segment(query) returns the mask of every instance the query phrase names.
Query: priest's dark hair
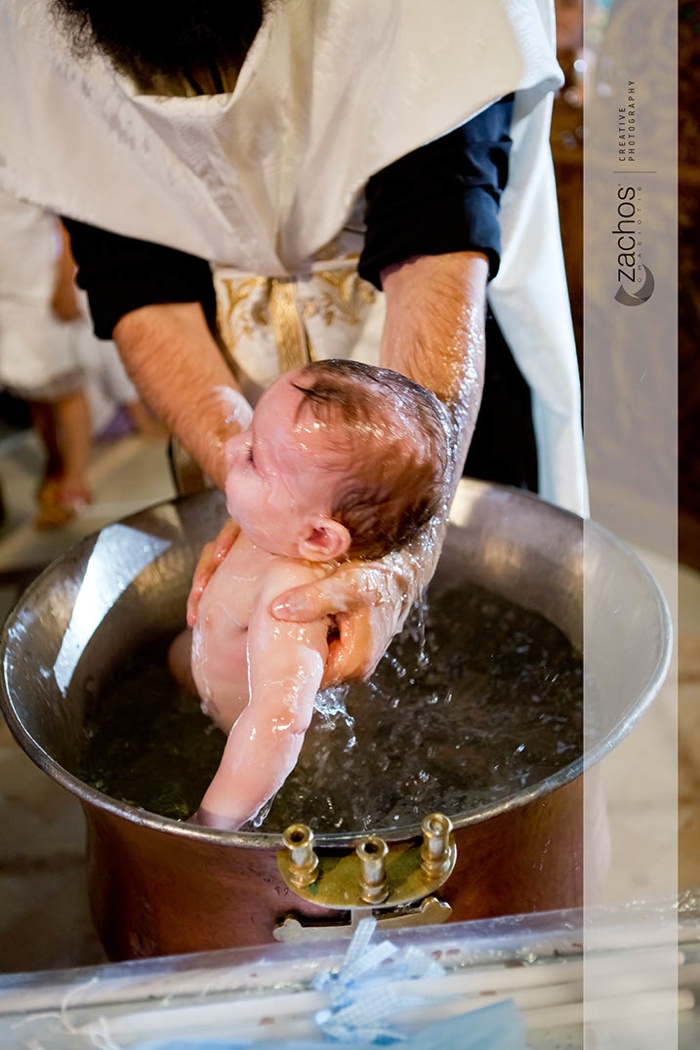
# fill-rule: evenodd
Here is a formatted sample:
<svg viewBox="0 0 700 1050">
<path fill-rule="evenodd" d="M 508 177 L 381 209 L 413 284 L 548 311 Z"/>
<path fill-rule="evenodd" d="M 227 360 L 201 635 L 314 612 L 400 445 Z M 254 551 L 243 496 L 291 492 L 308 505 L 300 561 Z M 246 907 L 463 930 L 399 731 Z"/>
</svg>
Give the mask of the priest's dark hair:
<svg viewBox="0 0 700 1050">
<path fill-rule="evenodd" d="M 143 80 L 152 75 L 180 76 L 189 70 L 239 68 L 262 22 L 266 0 L 50 0 L 52 13 L 76 56 L 84 58 L 99 52 L 108 57 L 119 70 Z"/>
</svg>

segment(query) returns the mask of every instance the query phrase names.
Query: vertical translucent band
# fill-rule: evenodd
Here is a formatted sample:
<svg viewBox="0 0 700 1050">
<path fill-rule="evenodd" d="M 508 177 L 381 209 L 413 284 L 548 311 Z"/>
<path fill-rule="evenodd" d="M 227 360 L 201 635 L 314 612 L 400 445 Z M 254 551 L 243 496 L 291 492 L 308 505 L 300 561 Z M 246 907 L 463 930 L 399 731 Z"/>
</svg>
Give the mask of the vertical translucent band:
<svg viewBox="0 0 700 1050">
<path fill-rule="evenodd" d="M 677 53 L 678 0 L 586 0 L 584 42 L 584 291 L 583 308 L 584 430 L 591 499 L 591 517 L 635 549 L 661 586 L 674 622 L 677 605 Z M 658 698 L 624 742 L 586 776 L 586 960 L 593 960 L 600 942 L 600 900 L 620 904 L 619 918 L 629 925 L 629 945 L 645 942 L 644 926 L 653 926 L 653 943 L 670 950 L 659 952 L 644 992 L 675 990 L 677 984 L 676 915 L 671 906 L 677 895 L 677 687 L 674 661 Z M 590 967 L 585 984 L 586 1046 L 677 1047 L 677 1012 L 668 1008 L 641 1018 L 631 996 L 622 1021 L 596 1022 L 594 1005 L 602 992 Z M 593 668 L 606 634 L 594 621 L 595 597 L 584 589 L 584 665 Z M 595 682 L 586 692 L 585 731 L 593 731 L 607 697 L 596 695 Z M 654 641 L 641 630 L 625 660 L 645 659 Z M 610 863 L 603 885 L 597 877 L 606 848 L 604 804 L 608 811 Z M 622 600 L 619 607 L 634 629 L 634 611 Z M 628 902 L 641 901 L 650 906 L 635 912 Z M 584 527 L 584 559 L 591 554 Z M 630 972 L 635 972 L 634 953 L 630 952 Z"/>
</svg>

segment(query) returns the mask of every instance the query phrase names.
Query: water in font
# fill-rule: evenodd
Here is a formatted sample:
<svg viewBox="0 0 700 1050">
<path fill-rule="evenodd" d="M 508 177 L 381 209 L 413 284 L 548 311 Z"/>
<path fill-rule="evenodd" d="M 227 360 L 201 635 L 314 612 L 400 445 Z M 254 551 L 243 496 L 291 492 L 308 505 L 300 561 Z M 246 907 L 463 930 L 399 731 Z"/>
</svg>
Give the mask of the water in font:
<svg viewBox="0 0 700 1050">
<path fill-rule="evenodd" d="M 256 824 L 262 831 L 279 832 L 296 820 L 310 825 L 318 833 L 342 830 L 357 832 L 415 825 L 426 812 L 439 810 L 453 816 L 508 797 L 539 782 L 573 762 L 583 751 L 583 660 L 560 630 L 541 616 L 475 586 L 443 591 L 438 604 L 418 610 L 401 636 L 396 639 L 370 681 L 327 690 L 318 695 L 316 712 L 295 770 Z M 196 701 L 173 685 L 166 666 L 167 638 L 160 652 L 136 653 L 87 711 L 80 777 L 109 796 L 167 817 L 184 820 L 195 811 L 220 759 L 226 737 L 202 714 Z"/>
</svg>

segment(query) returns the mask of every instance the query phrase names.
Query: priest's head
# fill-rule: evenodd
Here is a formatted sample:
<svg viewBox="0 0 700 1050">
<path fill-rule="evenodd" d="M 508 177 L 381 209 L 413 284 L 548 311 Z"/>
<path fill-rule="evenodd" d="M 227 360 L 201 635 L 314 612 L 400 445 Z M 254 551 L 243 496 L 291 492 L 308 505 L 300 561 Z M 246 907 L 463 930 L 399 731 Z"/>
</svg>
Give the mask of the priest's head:
<svg viewBox="0 0 700 1050">
<path fill-rule="evenodd" d="M 262 22 L 266 0 L 51 0 L 51 8 L 74 53 L 83 59 L 98 52 L 107 57 L 119 71 L 142 81 L 152 76 L 177 77 L 192 71 L 239 68 Z"/>
</svg>

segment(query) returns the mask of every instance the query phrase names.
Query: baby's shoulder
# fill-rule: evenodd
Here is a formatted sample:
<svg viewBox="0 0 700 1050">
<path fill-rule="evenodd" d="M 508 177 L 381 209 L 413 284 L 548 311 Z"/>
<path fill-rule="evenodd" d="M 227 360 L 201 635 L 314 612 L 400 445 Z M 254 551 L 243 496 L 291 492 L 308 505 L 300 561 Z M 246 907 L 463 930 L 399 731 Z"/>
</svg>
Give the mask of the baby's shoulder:
<svg viewBox="0 0 700 1050">
<path fill-rule="evenodd" d="M 276 557 L 268 567 L 260 580 L 251 616 L 258 614 L 262 611 L 267 618 L 270 614 L 270 606 L 287 591 L 315 583 L 329 575 L 332 570 L 330 566 L 282 557 Z"/>
<path fill-rule="evenodd" d="M 330 566 L 279 556 L 271 560 L 262 575 L 261 584 L 262 589 L 266 592 L 275 590 L 277 594 L 286 589 L 318 581 L 329 575 L 332 570 Z"/>
</svg>

